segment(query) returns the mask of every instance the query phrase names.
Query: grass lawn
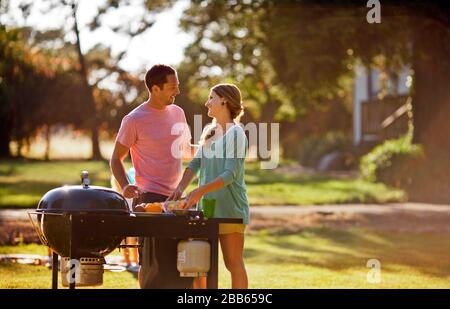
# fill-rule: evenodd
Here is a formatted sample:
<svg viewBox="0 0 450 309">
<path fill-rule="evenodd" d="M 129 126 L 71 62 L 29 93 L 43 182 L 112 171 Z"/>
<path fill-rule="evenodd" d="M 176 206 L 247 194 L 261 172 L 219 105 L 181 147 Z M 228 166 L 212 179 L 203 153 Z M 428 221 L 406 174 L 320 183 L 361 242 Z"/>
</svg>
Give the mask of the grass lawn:
<svg viewBox="0 0 450 309">
<path fill-rule="evenodd" d="M 378 203 L 404 201 L 406 196 L 403 191 L 393 189 L 381 184 L 370 183 L 359 179 L 338 179 L 327 174 L 315 175 L 302 175 L 277 172 L 273 170 L 261 170 L 258 162 L 248 162 L 246 166 L 246 180 L 249 200 L 252 205 L 295 205 L 337 203 Z M 81 160 L 67 161 L 52 161 L 48 162 L 27 160 L 10 160 L 0 162 L 0 208 L 35 208 L 41 197 L 49 190 L 66 184 L 71 185 L 80 183 L 80 173 L 83 169 L 89 171 L 92 184 L 110 187 L 110 173 L 108 161 L 85 161 Z M 194 183 L 188 189 L 188 191 L 194 188 Z"/>
<path fill-rule="evenodd" d="M 326 228 L 309 228 L 294 234 L 275 234 L 265 230 L 248 234 L 245 247 L 245 259 L 249 278 L 250 288 L 450 288 L 450 248 L 447 244 L 447 240 L 450 235 L 445 233 L 377 232 L 354 228 L 345 230 Z M 0 264 L 0 288 L 49 288 L 51 283 L 51 271 L 44 267 L 12 264 Z M 119 273 L 105 272 L 103 288 L 137 288 L 137 281 L 131 274 L 124 272 Z M 8 246 L 0 247 L 0 253 L 29 253 L 46 254 L 46 247 L 38 245 L 23 245 L 16 247 Z M 370 269 L 366 266 L 369 259 L 378 259 L 381 266 L 381 283 L 368 283 L 366 279 Z M 219 265 L 219 288 L 230 288 L 229 276 L 220 258 Z"/>
</svg>

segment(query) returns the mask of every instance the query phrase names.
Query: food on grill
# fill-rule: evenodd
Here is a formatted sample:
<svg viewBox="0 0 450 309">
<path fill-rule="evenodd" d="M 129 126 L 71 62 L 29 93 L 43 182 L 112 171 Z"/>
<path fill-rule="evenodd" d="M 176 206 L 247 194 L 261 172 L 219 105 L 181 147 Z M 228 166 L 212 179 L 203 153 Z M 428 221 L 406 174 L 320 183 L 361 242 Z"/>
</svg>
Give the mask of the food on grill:
<svg viewBox="0 0 450 309">
<path fill-rule="evenodd" d="M 163 211 L 162 203 L 156 202 L 152 203 L 147 203 L 145 206 L 145 212 L 158 213 L 162 213 Z"/>
<path fill-rule="evenodd" d="M 169 201 L 165 202 L 166 208 L 168 211 L 172 212 L 176 209 L 184 209 L 186 206 L 186 200 L 184 199 L 180 199 L 182 200 L 173 201 Z"/>
<path fill-rule="evenodd" d="M 134 209 L 134 212 L 145 212 L 145 204 L 138 204 L 140 205 L 136 205 Z"/>
</svg>

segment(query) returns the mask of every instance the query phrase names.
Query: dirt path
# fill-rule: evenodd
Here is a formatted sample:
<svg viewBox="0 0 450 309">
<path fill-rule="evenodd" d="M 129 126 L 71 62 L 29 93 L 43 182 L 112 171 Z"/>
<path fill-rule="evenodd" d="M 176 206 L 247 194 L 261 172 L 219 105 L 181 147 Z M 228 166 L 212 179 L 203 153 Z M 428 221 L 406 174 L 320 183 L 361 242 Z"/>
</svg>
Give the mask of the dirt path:
<svg viewBox="0 0 450 309">
<path fill-rule="evenodd" d="M 431 212 L 450 213 L 450 205 L 427 204 L 417 203 L 395 203 L 393 204 L 344 204 L 322 205 L 300 206 L 260 206 L 251 208 L 252 213 L 262 215 L 272 215 L 287 216 L 297 214 L 324 213 L 324 214 L 337 213 L 342 213 L 365 214 L 365 213 L 374 214 L 403 213 L 412 213 Z"/>
<path fill-rule="evenodd" d="M 357 204 L 335 205 L 309 206 L 278 206 L 256 207 L 252 208 L 252 222 L 250 225 L 250 230 L 268 229 L 275 230 L 282 232 L 295 232 L 310 227 L 326 227 L 347 229 L 352 227 L 395 232 L 412 232 L 416 233 L 431 232 L 439 232 L 450 233 L 450 205 L 425 204 L 417 203 L 403 203 L 401 204 Z"/>
</svg>

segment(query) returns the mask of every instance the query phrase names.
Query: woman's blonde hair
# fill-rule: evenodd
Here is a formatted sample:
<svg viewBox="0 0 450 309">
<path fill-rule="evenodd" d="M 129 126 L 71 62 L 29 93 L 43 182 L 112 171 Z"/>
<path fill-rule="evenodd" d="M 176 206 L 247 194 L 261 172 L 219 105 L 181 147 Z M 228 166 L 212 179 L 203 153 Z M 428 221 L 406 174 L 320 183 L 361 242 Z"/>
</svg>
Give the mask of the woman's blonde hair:
<svg viewBox="0 0 450 309">
<path fill-rule="evenodd" d="M 224 102 L 227 106 L 231 117 L 236 124 L 239 123 L 240 119 L 244 113 L 244 109 L 243 104 L 241 97 L 241 93 L 239 89 L 236 85 L 232 84 L 218 84 L 211 88 L 220 98 L 224 99 Z M 204 145 L 206 141 L 214 135 L 217 127 L 216 120 L 214 119 L 211 124 L 207 125 L 205 129 L 200 138 L 199 144 Z"/>
</svg>

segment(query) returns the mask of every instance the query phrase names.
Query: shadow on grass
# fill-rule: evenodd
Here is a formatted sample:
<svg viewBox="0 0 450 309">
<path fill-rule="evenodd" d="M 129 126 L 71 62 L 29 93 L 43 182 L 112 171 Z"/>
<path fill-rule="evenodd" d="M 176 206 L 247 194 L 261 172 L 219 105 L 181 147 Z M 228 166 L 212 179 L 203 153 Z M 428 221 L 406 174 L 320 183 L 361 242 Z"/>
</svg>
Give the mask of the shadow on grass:
<svg viewBox="0 0 450 309">
<path fill-rule="evenodd" d="M 450 276 L 450 249 L 446 241 L 450 234 L 436 233 L 401 233 L 373 232 L 355 229 L 347 230 L 341 230 L 325 228 L 308 228 L 297 234 L 279 233 L 268 234 L 261 237 L 265 250 L 252 248 L 245 250 L 245 258 L 254 263 L 279 264 L 286 264 L 299 263 L 310 266 L 324 268 L 336 271 L 344 271 L 355 267 L 366 268 L 366 264 L 369 259 L 379 259 L 383 270 L 395 272 L 399 271 L 398 266 L 410 267 L 424 274 L 435 277 L 444 278 Z"/>
</svg>

